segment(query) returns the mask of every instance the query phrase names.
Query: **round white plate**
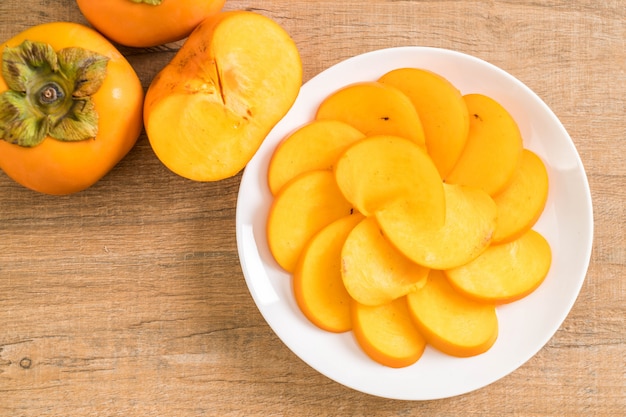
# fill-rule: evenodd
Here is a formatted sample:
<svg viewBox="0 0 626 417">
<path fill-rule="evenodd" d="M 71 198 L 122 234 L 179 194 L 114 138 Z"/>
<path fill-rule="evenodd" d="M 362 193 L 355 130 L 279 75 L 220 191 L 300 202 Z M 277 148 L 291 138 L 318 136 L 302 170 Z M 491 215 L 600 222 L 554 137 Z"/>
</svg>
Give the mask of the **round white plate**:
<svg viewBox="0 0 626 417">
<path fill-rule="evenodd" d="M 525 85 L 504 71 L 477 58 L 453 51 L 423 47 L 400 47 L 371 52 L 348 59 L 324 71 L 305 84 L 292 108 L 270 133 L 257 153 L 247 166 L 241 181 L 237 204 L 236 229 L 238 248 L 242 269 L 251 294 L 262 315 L 276 334 L 293 352 L 310 366 L 334 381 L 356 390 L 380 397 L 408 400 L 429 400 L 460 395 L 493 383 L 520 367 L 545 345 L 558 329 L 574 304 L 583 283 L 591 255 L 593 224 L 591 197 L 585 172 L 572 140 L 558 119 L 543 101 Z M 524 145 L 542 157 L 549 171 L 550 189 L 546 207 L 535 227 L 550 243 L 553 253 L 553 263 L 546 279 L 538 289 L 524 299 L 498 308 L 499 336 L 493 347 L 483 355 L 467 358 L 455 358 L 441 353 L 429 346 L 416 364 L 402 369 L 386 368 L 367 357 L 355 342 L 352 333 L 334 334 L 319 329 L 309 322 L 300 311 L 293 296 L 290 276 L 275 263 L 268 249 L 265 232 L 266 220 L 272 199 L 267 183 L 267 167 L 273 151 L 286 135 L 312 119 L 320 102 L 338 88 L 358 81 L 375 80 L 388 71 L 399 67 L 413 67 L 431 70 L 447 78 L 463 93 L 483 93 L 499 101 L 517 120 L 524 139 Z"/>
</svg>

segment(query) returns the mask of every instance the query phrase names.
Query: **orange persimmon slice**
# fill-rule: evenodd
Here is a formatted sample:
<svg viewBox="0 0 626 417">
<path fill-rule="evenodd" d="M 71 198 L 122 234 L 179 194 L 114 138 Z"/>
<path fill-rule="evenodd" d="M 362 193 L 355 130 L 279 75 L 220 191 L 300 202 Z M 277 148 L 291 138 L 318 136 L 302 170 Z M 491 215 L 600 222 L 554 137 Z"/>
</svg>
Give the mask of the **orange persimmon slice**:
<svg viewBox="0 0 626 417">
<path fill-rule="evenodd" d="M 409 311 L 417 327 L 428 343 L 442 352 L 453 356 L 462 357 L 474 356 L 485 352 L 491 347 L 497 338 L 498 332 L 498 323 L 495 305 L 476 301 L 468 298 L 457 292 L 448 282 L 442 271 L 438 270 L 431 270 L 426 285 L 422 288 L 406 296 Z"/>
<path fill-rule="evenodd" d="M 297 129 L 283 140 L 273 153 L 268 169 L 268 182 L 271 193 L 275 195 L 282 186 L 297 175 L 307 171 L 327 169 L 331 171 L 339 155 L 351 143 L 364 137 L 362 133 L 352 126 L 336 120 L 319 120 L 308 123 Z"/>
<path fill-rule="evenodd" d="M 428 268 L 418 265 L 407 258 L 387 242 L 374 218 L 370 217 L 361 221 L 350 233 L 346 239 L 341 252 L 341 273 L 344 285 L 351 297 L 361 304 L 368 305 L 378 305 L 387 303 L 408 293 L 422 286 L 425 282 L 428 272 Z"/>
<path fill-rule="evenodd" d="M 522 138 L 517 123 L 504 107 L 492 98 L 481 94 L 470 94 L 463 97 L 469 110 L 470 126 L 467 140 L 464 149 L 455 165 L 445 180 L 449 183 L 467 185 L 480 188 L 492 196 L 496 194 L 507 186 L 518 165 L 522 149 Z"/>
<path fill-rule="evenodd" d="M 493 238 L 493 243 L 503 243 L 515 239 L 531 228 L 541 215 L 547 200 L 549 183 L 547 169 L 540 158 L 530 150 L 524 148 L 521 158 L 520 165 L 514 174 L 510 184 L 504 190 L 493 197 L 498 209 L 498 216 L 496 228 Z"/>
<path fill-rule="evenodd" d="M 383 365 L 394 368 L 406 367 L 416 362 L 422 355 L 425 348 L 425 341 L 413 322 L 408 310 L 405 297 L 401 297 L 389 303 L 377 306 L 366 306 L 354 301 L 352 305 L 352 316 L 353 330 L 356 340 L 367 355 L 374 360 Z"/>
<path fill-rule="evenodd" d="M 375 216 L 386 238 L 401 252 L 410 259 L 419 264 L 434 269 L 447 269 L 462 265 L 475 258 L 487 248 L 496 225 L 497 210 L 492 198 L 482 190 L 467 186 L 444 184 L 445 202 L 445 224 L 441 227 L 434 227 L 422 218 L 420 209 L 408 201 L 398 200 L 377 211 Z"/>
<path fill-rule="evenodd" d="M 467 296 L 477 299 L 500 304 L 515 301 L 524 297 L 536 289 L 546 277 L 551 263 L 551 249 L 545 238 L 539 233 L 532 229 L 519 238 L 511 242 L 491 246 L 477 258 L 465 265 L 445 271 L 450 283 L 461 292 Z"/>
<path fill-rule="evenodd" d="M 340 218 L 351 214 L 355 209 L 347 202 L 336 185 L 332 172 L 323 170 L 304 173 L 295 178 L 284 186 L 275 198 L 270 208 L 266 229 L 269 248 L 273 256 L 279 265 L 288 272 L 293 272 L 302 250 L 310 238 L 327 225 Z"/>
<path fill-rule="evenodd" d="M 319 106 L 316 115 L 316 119 L 327 119 L 343 121 L 355 127 L 367 136 L 382 135 L 393 135 L 407 138 L 422 146 L 425 145 L 424 131 L 418 114 L 408 97 L 394 87 L 376 82 L 360 82 L 345 87 L 329 95 Z"/>
<path fill-rule="evenodd" d="M 459 90 L 443 76 L 427 70 L 414 68 L 399 68 L 383 75 L 378 81 L 384 84 L 394 86 L 404 93 L 411 100 L 417 111 L 424 129 L 426 148 L 442 178 L 446 177 L 458 159 L 464 147 L 469 132 L 469 116 L 467 107 Z"/>
<path fill-rule="evenodd" d="M 341 251 L 346 238 L 356 224 L 360 222 L 363 218 L 360 214 L 356 213 L 337 220 L 325 227 L 309 240 L 302 252 L 293 275 L 293 290 L 298 305 L 305 316 L 314 324 L 320 328 L 332 332 L 344 332 L 351 329 L 350 303 L 352 299 L 343 284 L 341 272 Z"/>
<path fill-rule="evenodd" d="M 395 199 L 408 199 L 419 205 L 422 215 L 435 225 L 443 224 L 445 208 L 443 185 L 437 170 L 425 150 L 413 142 L 401 137 L 381 135 L 365 138 L 349 146 L 337 160 L 335 168 L 335 177 L 338 185 L 344 196 L 364 215 L 369 215 Z"/>
</svg>

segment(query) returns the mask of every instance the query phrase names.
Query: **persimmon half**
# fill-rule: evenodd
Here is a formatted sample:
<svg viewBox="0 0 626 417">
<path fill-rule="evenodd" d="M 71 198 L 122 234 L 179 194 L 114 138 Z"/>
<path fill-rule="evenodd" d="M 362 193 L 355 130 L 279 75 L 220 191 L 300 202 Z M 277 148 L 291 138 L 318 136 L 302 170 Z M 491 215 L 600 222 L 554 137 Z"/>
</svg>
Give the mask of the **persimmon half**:
<svg viewBox="0 0 626 417">
<path fill-rule="evenodd" d="M 223 7 L 226 0 L 77 0 L 77 5 L 89 23 L 105 36 L 113 41 L 122 45 L 133 47 L 149 47 L 180 40 L 189 35 L 200 22 L 212 15 L 218 13 Z"/>
<path fill-rule="evenodd" d="M 230 177 L 241 171 L 254 155 L 269 132 L 291 107 L 299 92 L 302 82 L 302 65 L 297 47 L 287 32 L 277 23 L 265 16 L 249 11 L 232 11 L 217 14 L 204 21 L 194 30 L 174 57 L 153 80 L 146 94 L 144 109 L 144 124 L 149 141 L 156 155 L 163 164 L 176 174 L 195 181 L 215 181 Z"/>
<path fill-rule="evenodd" d="M 12 179 L 26 187 L 39 192 L 57 195 L 74 193 L 88 188 L 110 171 L 134 146 L 142 129 L 143 90 L 139 78 L 127 60 L 110 42 L 97 32 L 83 25 L 66 22 L 53 22 L 32 27 L 18 34 L 0 46 L 3 70 L 0 79 L 0 167 Z"/>
</svg>

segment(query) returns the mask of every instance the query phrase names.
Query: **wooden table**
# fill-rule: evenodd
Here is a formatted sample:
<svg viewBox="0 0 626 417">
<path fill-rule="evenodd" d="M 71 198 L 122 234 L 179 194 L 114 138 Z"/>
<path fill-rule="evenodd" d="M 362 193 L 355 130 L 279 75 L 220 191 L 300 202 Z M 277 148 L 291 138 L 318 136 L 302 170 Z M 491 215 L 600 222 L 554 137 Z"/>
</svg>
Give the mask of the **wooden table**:
<svg viewBox="0 0 626 417">
<path fill-rule="evenodd" d="M 144 134 L 127 157 L 99 183 L 84 192 L 61 198 L 32 193 L 0 174 L 0 416 L 157 416 L 344 415 L 619 416 L 626 415 L 626 212 L 624 208 L 626 172 L 626 11 L 623 0 L 479 1 L 390 1 L 228 0 L 225 9 L 249 9 L 274 18 L 293 36 L 302 54 L 305 81 L 331 65 L 353 55 L 385 47 L 412 45 L 443 47 L 475 55 L 505 69 L 534 90 L 551 107 L 570 133 L 587 171 L 594 203 L 595 237 L 590 267 L 578 300 L 558 332 L 540 352 L 512 374 L 480 390 L 444 400 L 417 402 L 383 399 L 351 390 L 317 373 L 282 344 L 262 318 L 247 289 L 236 251 L 235 208 L 240 176 L 214 183 L 194 183 L 172 174 L 155 157 Z M 86 23 L 73 1 L 3 0 L 0 4 L 0 37 L 3 41 L 33 24 L 62 20 Z M 147 50 L 122 49 L 138 73 L 145 87 L 181 44 Z"/>
</svg>

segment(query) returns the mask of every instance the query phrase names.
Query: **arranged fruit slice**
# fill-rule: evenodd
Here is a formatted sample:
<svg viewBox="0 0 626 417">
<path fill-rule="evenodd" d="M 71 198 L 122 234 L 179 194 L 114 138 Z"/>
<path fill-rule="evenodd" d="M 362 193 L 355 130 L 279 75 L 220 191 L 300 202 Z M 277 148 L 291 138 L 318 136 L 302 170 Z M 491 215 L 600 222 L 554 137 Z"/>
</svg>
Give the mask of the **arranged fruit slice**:
<svg viewBox="0 0 626 417">
<path fill-rule="evenodd" d="M 443 185 L 436 168 L 425 151 L 413 142 L 404 138 L 393 136 L 382 135 L 365 138 L 347 148 L 337 161 L 335 169 L 335 178 L 340 189 L 346 198 L 364 215 L 369 215 L 390 202 L 399 198 L 410 200 L 420 207 L 422 215 L 435 225 L 443 224 L 445 208 Z"/>
<path fill-rule="evenodd" d="M 335 221 L 324 228 L 309 241 L 303 250 L 293 274 L 293 284 L 294 294 L 299 307 L 305 316 L 314 324 L 322 329 L 336 333 L 348 331 L 352 328 L 351 321 L 350 305 L 352 299 L 344 287 L 341 274 L 341 250 L 347 236 L 354 227 L 363 218 L 360 214 L 356 213 Z"/>
<path fill-rule="evenodd" d="M 356 302 L 352 302 L 352 313 L 353 331 L 357 341 L 365 353 L 374 360 L 383 365 L 395 368 L 406 367 L 416 362 L 422 355 L 425 348 L 425 341 L 413 322 L 408 310 L 405 296 L 389 303 L 377 306 L 366 306 Z"/>
<path fill-rule="evenodd" d="M 267 224 L 267 236 L 269 248 L 273 256 L 279 265 L 288 272 L 293 272 L 297 261 L 305 245 L 313 236 L 327 225 L 340 218 L 351 214 L 355 209 L 346 201 L 337 186 L 332 171 L 311 171 L 300 175 L 285 185 L 275 198 L 269 212 Z"/>
<path fill-rule="evenodd" d="M 400 68 L 387 73 L 380 78 L 378 82 L 396 87 L 408 97 L 416 108 L 421 121 L 425 136 L 426 148 L 442 178 L 446 177 L 459 158 L 467 139 L 469 128 L 469 115 L 467 107 L 459 90 L 445 78 L 428 70 L 413 68 Z"/>
<path fill-rule="evenodd" d="M 336 120 L 320 120 L 311 122 L 299 128 L 284 139 L 273 153 L 268 169 L 268 183 L 273 196 L 287 182 L 299 174 L 307 171 L 327 169 L 331 171 L 340 154 L 347 146 L 364 137 L 363 133 L 350 125 Z"/>
<path fill-rule="evenodd" d="M 406 296 L 409 311 L 416 325 L 429 344 L 446 354 L 459 357 L 465 357 L 477 355 L 483 353 L 489 349 L 497 339 L 498 331 L 498 324 L 495 306 L 491 304 L 474 301 L 458 293 L 448 282 L 442 271 L 436 270 L 431 270 L 426 285 L 421 289 L 411 293 Z"/>
<path fill-rule="evenodd" d="M 202 22 L 191 34 L 169 64 L 154 78 L 147 92 L 144 108 L 144 124 L 152 148 L 162 163 L 178 175 L 197 181 L 216 181 L 235 175 L 247 164 L 271 129 L 288 111 L 298 95 L 302 81 L 302 65 L 296 45 L 284 29 L 267 17 L 249 11 L 231 11 L 220 13 Z"/>
<path fill-rule="evenodd" d="M 406 200 L 397 200 L 376 212 L 375 216 L 386 238 L 401 252 L 410 259 L 419 264 L 434 269 L 447 269 L 462 265 L 477 257 L 487 248 L 496 225 L 497 210 L 493 199 L 483 191 L 477 188 L 458 185 L 444 184 L 445 202 L 445 224 L 441 227 L 434 227 L 422 218 L 420 209 Z"/>
<path fill-rule="evenodd" d="M 547 200 L 549 183 L 547 170 L 541 159 L 534 153 L 527 149 L 523 149 L 520 164 L 510 183 L 504 190 L 493 197 L 498 209 L 498 216 L 496 229 L 493 238 L 493 243 L 501 243 L 514 240 L 532 227 L 541 215 Z"/>
<path fill-rule="evenodd" d="M 393 135 L 407 138 L 422 146 L 425 145 L 424 131 L 418 113 L 408 97 L 394 87 L 376 82 L 362 82 L 347 86 L 329 95 L 320 105 L 316 114 L 316 119 L 327 119 L 343 121 L 355 127 L 367 136 L 382 135 Z"/>
<path fill-rule="evenodd" d="M 425 282 L 428 272 L 428 268 L 415 264 L 387 242 L 374 218 L 370 217 L 360 222 L 350 233 L 346 239 L 341 252 L 341 272 L 344 286 L 351 297 L 361 304 L 374 306 L 387 303 L 421 287 Z"/>
<path fill-rule="evenodd" d="M 449 183 L 467 185 L 480 188 L 492 196 L 496 194 L 507 186 L 518 166 L 523 144 L 521 134 L 515 121 L 505 108 L 492 98 L 481 94 L 470 94 L 464 96 L 470 119 L 470 126 L 467 140 L 464 149 L 452 171 L 446 176 L 445 181 Z"/>
<path fill-rule="evenodd" d="M 490 246 L 486 251 L 473 261 L 460 267 L 445 271 L 448 278 L 453 286 L 466 295 L 476 299 L 497 303 L 508 303 L 524 297 L 537 288 L 545 278 L 549 270 L 551 262 L 551 250 L 549 244 L 541 234 L 531 229 L 519 238 L 511 242 L 497 245 Z"/>
</svg>

